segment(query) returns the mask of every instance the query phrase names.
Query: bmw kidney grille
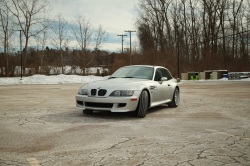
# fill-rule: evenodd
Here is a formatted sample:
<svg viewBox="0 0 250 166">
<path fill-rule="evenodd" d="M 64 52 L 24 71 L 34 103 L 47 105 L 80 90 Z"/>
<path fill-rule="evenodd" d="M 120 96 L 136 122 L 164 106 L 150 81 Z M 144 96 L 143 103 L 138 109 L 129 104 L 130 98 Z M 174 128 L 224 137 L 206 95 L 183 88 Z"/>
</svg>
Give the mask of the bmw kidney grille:
<svg viewBox="0 0 250 166">
<path fill-rule="evenodd" d="M 100 89 L 98 92 L 98 96 L 105 96 L 105 95 L 107 91 L 106 89 Z M 91 96 L 96 96 L 97 90 L 95 89 L 91 89 Z"/>
<path fill-rule="evenodd" d="M 95 96 L 96 94 L 96 89 L 92 89 L 91 92 L 91 96 Z"/>
<path fill-rule="evenodd" d="M 98 96 L 104 96 L 106 94 L 107 90 L 103 89 L 100 89 L 98 92 Z"/>
</svg>

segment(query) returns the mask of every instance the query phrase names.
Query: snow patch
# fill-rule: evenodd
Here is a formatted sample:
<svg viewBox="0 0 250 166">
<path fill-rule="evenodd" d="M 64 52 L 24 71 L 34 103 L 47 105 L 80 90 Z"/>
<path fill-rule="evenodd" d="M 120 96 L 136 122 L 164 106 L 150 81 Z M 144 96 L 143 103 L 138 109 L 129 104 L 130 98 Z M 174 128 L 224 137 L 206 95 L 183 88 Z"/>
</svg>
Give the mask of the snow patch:
<svg viewBox="0 0 250 166">
<path fill-rule="evenodd" d="M 62 74 L 58 75 L 48 76 L 36 74 L 37 75 L 35 75 L 28 77 L 23 77 L 21 81 L 20 78 L 21 77 L 4 77 L 0 78 L 0 85 L 9 85 L 28 84 L 84 84 L 100 80 L 103 80 L 108 79 L 109 76 L 104 77 L 91 75 L 87 76 L 71 75 L 66 75 Z M 228 78 L 221 78 L 223 79 L 215 80 L 197 80 L 200 81 L 250 81 L 250 78 L 243 79 L 237 80 L 228 80 Z M 181 82 L 177 84 L 182 84 L 182 82 L 189 81 L 194 81 L 192 80 L 181 80 Z"/>
<path fill-rule="evenodd" d="M 181 82 L 191 81 L 195 81 L 193 82 L 198 81 L 206 81 L 210 82 L 217 81 L 237 81 L 235 82 L 240 81 L 250 81 L 250 78 L 241 79 L 235 80 L 230 80 L 227 78 L 223 78 L 216 80 L 209 80 L 211 79 L 204 80 L 181 80 Z"/>
<path fill-rule="evenodd" d="M 0 85 L 9 85 L 28 84 L 78 84 L 89 83 L 95 81 L 108 79 L 109 76 L 104 77 L 98 76 L 89 75 L 89 76 L 70 75 L 66 75 L 62 74 L 53 76 L 48 76 L 36 74 L 37 75 L 35 75 L 28 77 L 23 77 L 21 81 L 20 77 L 4 77 L 0 78 Z"/>
</svg>

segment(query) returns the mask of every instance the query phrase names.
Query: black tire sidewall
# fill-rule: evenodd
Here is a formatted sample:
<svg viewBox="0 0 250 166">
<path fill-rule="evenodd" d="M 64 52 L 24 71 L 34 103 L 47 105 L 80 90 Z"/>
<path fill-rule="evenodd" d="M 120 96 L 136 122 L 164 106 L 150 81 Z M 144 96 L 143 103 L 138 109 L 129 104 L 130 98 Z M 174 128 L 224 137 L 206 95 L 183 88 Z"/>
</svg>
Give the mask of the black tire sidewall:
<svg viewBox="0 0 250 166">
<path fill-rule="evenodd" d="M 148 101 L 148 92 L 145 90 L 143 90 L 140 96 L 140 97 L 136 111 L 136 113 L 135 111 L 137 117 L 138 117 L 144 118 L 146 116 L 148 108 L 148 103 L 145 105 L 144 106 L 145 102 L 144 104 L 145 101 L 143 101 L 143 96 L 146 92 L 147 97 L 146 95 L 147 103 Z"/>
<path fill-rule="evenodd" d="M 180 104 L 177 105 L 175 102 L 175 95 L 177 89 L 179 94 L 179 92 L 178 88 L 175 88 L 173 95 L 172 100 L 169 104 L 168 102 L 169 107 L 176 107 Z"/>
</svg>

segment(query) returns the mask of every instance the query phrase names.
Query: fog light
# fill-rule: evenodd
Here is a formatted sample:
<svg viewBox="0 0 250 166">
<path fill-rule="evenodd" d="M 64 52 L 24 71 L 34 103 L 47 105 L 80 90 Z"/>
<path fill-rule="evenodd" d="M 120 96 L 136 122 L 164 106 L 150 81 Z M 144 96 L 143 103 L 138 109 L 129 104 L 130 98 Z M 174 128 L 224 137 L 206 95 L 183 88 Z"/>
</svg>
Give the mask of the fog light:
<svg viewBox="0 0 250 166">
<path fill-rule="evenodd" d="M 124 103 L 120 103 L 119 102 L 118 107 L 124 107 L 128 104 Z"/>
<path fill-rule="evenodd" d="M 78 106 L 79 105 L 82 105 L 83 107 L 84 103 L 83 101 L 77 101 Z"/>
</svg>

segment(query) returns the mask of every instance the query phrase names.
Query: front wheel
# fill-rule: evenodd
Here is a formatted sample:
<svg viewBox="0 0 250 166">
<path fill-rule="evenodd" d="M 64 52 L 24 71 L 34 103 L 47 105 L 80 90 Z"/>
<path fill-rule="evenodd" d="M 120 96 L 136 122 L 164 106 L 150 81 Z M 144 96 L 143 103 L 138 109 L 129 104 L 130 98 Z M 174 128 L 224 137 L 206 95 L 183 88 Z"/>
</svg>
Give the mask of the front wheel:
<svg viewBox="0 0 250 166">
<path fill-rule="evenodd" d="M 169 104 L 168 102 L 168 106 L 170 107 L 178 107 L 179 103 L 180 97 L 179 89 L 177 88 L 176 87 L 173 95 L 172 100 Z"/>
<path fill-rule="evenodd" d="M 137 108 L 135 112 L 135 116 L 143 118 L 146 116 L 148 108 L 148 103 L 149 99 L 148 92 L 145 90 L 143 90 L 140 97 Z"/>
<path fill-rule="evenodd" d="M 92 114 L 93 112 L 93 110 L 85 109 L 84 111 L 83 109 L 83 114 Z"/>
</svg>

